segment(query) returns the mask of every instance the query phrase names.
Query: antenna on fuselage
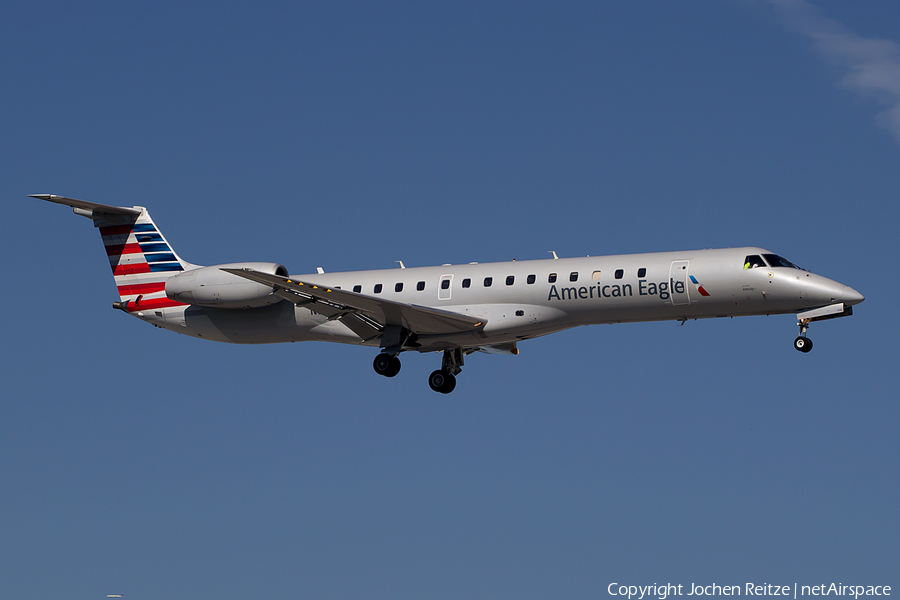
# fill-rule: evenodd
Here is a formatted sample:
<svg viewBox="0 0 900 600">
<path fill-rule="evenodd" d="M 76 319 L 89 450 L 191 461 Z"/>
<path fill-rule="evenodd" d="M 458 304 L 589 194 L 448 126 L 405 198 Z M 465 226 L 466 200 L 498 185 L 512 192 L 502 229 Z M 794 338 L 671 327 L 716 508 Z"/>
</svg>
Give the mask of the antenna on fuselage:
<svg viewBox="0 0 900 600">
<path fill-rule="evenodd" d="M 317 267 L 317 274 L 322 275 L 320 274 L 324 274 L 324 269 L 321 267 Z"/>
<path fill-rule="evenodd" d="M 394 261 L 394 262 L 399 263 L 401 269 L 405 269 L 406 268 L 403 262 L 404 261 L 399 260 L 398 261 Z"/>
<path fill-rule="evenodd" d="M 560 258 L 556 255 L 558 254 L 554 251 L 552 250 L 547 252 L 550 253 L 553 255 L 553 258 L 558 260 Z"/>
</svg>

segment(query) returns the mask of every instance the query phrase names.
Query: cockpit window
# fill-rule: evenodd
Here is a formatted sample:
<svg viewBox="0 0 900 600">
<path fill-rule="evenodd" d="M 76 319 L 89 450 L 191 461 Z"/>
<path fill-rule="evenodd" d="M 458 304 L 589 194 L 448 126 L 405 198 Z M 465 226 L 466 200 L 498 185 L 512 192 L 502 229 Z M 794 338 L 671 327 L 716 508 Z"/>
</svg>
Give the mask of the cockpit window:
<svg viewBox="0 0 900 600">
<path fill-rule="evenodd" d="M 763 256 L 768 262 L 772 267 L 785 267 L 790 268 L 801 269 L 795 265 L 787 260 L 777 255 L 773 254 L 764 254 Z"/>
<path fill-rule="evenodd" d="M 750 269 L 754 268 L 763 267 L 763 268 L 767 266 L 759 255 L 750 255 L 745 258 L 744 269 Z"/>
</svg>

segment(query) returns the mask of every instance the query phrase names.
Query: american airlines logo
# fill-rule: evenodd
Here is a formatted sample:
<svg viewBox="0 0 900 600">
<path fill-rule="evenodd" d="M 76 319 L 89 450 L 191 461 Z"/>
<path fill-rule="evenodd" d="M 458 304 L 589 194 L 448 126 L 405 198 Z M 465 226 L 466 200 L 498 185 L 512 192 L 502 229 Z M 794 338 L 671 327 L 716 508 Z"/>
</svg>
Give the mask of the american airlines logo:
<svg viewBox="0 0 900 600">
<path fill-rule="evenodd" d="M 697 280 L 694 276 L 690 276 L 692 283 L 696 285 L 699 293 L 703 296 L 705 297 L 710 295 Z"/>
</svg>

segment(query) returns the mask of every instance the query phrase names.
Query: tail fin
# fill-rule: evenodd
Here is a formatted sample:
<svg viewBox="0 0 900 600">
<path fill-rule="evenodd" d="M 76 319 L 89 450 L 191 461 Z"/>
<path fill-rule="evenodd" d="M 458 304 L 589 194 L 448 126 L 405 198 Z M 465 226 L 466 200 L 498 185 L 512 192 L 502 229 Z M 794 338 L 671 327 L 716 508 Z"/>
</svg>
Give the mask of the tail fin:
<svg viewBox="0 0 900 600">
<path fill-rule="evenodd" d="M 90 218 L 99 229 L 114 276 L 120 299 L 119 307 L 126 308 L 129 312 L 184 305 L 165 297 L 165 279 L 196 266 L 182 260 L 174 251 L 152 220 L 146 208 L 137 206 L 131 208 L 107 206 L 48 194 L 40 194 L 33 197 L 73 207 L 75 214 Z"/>
</svg>

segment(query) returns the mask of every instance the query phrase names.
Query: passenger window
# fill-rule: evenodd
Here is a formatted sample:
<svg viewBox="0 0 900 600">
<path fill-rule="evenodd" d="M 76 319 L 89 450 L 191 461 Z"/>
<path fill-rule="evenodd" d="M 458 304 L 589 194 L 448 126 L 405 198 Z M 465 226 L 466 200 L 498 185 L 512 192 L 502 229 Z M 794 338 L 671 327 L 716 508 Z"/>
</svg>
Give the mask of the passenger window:
<svg viewBox="0 0 900 600">
<path fill-rule="evenodd" d="M 637 277 L 642 278 L 646 276 L 646 268 L 639 268 L 637 273 Z"/>
<path fill-rule="evenodd" d="M 515 278 L 515 277 L 511 275 L 506 278 L 506 284 L 507 286 L 511 286 L 514 284 Z"/>
<path fill-rule="evenodd" d="M 395 292 L 401 292 L 403 289 L 403 283 L 396 283 L 395 286 Z"/>
<path fill-rule="evenodd" d="M 353 287 L 353 291 L 356 293 L 361 293 L 362 287 L 361 285 L 356 285 Z"/>
<path fill-rule="evenodd" d="M 425 288 L 425 281 L 419 281 L 417 284 L 417 291 L 423 291 Z"/>
<path fill-rule="evenodd" d="M 599 281 L 601 278 L 601 271 L 597 270 L 598 271 L 593 271 L 592 276 L 592 280 L 595 281 Z"/>
<path fill-rule="evenodd" d="M 617 279 L 622 279 L 624 275 L 624 270 L 622 269 L 617 269 L 614 275 L 616 280 Z"/>
<path fill-rule="evenodd" d="M 492 284 L 492 277 L 485 277 L 484 282 L 484 287 L 490 287 Z"/>
<path fill-rule="evenodd" d="M 382 284 L 379 283 L 374 286 L 374 292 L 375 294 L 379 294 L 381 293 L 383 288 Z"/>
<path fill-rule="evenodd" d="M 469 288 L 471 284 L 471 279 L 469 278 L 464 278 L 462 282 L 462 287 L 465 288 Z"/>
<path fill-rule="evenodd" d="M 759 255 L 750 255 L 745 258 L 744 269 L 749 269 L 761 267 L 766 267 L 766 265 L 762 259 Z"/>
<path fill-rule="evenodd" d="M 548 282 L 551 283 L 551 284 L 556 282 L 557 280 L 557 274 L 555 273 L 551 273 L 548 278 Z"/>
<path fill-rule="evenodd" d="M 527 284 L 534 284 L 536 280 L 536 276 L 535 274 L 531 274 L 527 276 Z"/>
<path fill-rule="evenodd" d="M 578 272 L 571 272 L 569 278 L 570 282 L 574 282 L 578 280 Z"/>
<path fill-rule="evenodd" d="M 445 290 L 450 288 L 450 283 L 451 283 L 450 279 L 443 279 L 441 282 L 441 289 Z"/>
</svg>

